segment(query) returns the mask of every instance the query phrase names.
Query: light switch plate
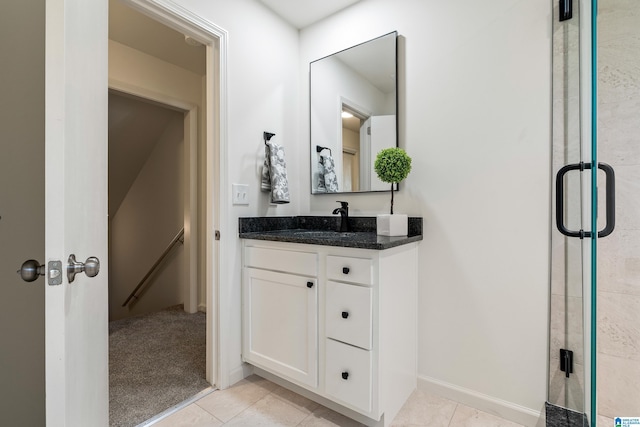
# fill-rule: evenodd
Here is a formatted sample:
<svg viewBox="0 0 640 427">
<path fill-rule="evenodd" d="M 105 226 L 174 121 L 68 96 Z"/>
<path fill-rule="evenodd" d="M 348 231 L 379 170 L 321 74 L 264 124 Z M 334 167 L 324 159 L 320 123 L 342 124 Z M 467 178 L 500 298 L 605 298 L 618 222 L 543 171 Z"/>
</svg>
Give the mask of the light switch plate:
<svg viewBox="0 0 640 427">
<path fill-rule="evenodd" d="M 232 203 L 235 205 L 249 205 L 249 200 L 248 196 L 249 186 L 245 184 L 232 184 Z"/>
</svg>

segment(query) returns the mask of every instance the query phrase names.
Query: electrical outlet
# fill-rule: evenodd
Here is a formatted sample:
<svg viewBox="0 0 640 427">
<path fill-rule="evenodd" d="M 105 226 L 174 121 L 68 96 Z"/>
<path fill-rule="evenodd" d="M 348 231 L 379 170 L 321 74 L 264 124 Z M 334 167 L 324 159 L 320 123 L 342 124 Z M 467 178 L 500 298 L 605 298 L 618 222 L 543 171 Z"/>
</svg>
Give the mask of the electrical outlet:
<svg viewBox="0 0 640 427">
<path fill-rule="evenodd" d="M 245 184 L 232 184 L 232 201 L 234 205 L 249 205 L 249 200 L 248 196 L 249 186 Z"/>
</svg>

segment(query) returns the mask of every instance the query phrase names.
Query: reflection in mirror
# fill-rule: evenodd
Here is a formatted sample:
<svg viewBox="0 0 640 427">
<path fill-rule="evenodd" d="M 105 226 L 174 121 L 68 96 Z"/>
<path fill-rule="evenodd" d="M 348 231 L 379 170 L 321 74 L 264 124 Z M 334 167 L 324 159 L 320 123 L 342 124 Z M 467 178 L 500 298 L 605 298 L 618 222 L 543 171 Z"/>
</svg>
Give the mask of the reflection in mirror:
<svg viewBox="0 0 640 427">
<path fill-rule="evenodd" d="M 397 32 L 386 35 L 310 63 L 310 96 L 312 193 L 388 191 L 389 186 L 378 179 L 373 167 L 377 153 L 384 148 L 397 146 L 397 119 L 396 44 Z"/>
<path fill-rule="evenodd" d="M 361 114 L 351 109 L 343 102 L 341 115 L 342 121 L 342 142 L 343 174 L 341 190 L 343 192 L 359 191 L 360 189 L 360 136 L 360 130 L 363 123 L 367 118 Z"/>
</svg>

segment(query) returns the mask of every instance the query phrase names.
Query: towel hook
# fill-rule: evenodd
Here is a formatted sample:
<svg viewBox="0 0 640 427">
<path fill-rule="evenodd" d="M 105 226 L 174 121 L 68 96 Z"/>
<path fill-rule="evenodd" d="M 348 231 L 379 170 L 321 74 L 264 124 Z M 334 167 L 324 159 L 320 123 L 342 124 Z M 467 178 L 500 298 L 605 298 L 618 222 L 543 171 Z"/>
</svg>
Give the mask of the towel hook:
<svg viewBox="0 0 640 427">
<path fill-rule="evenodd" d="M 329 150 L 331 157 L 332 155 L 332 153 L 330 148 L 326 147 L 324 147 L 317 145 L 316 148 L 317 153 L 319 153 L 324 150 L 326 149 Z"/>
<path fill-rule="evenodd" d="M 263 136 L 265 144 L 266 146 L 267 144 L 267 142 L 276 134 L 268 132 L 264 131 L 266 132 L 263 132 Z"/>
</svg>

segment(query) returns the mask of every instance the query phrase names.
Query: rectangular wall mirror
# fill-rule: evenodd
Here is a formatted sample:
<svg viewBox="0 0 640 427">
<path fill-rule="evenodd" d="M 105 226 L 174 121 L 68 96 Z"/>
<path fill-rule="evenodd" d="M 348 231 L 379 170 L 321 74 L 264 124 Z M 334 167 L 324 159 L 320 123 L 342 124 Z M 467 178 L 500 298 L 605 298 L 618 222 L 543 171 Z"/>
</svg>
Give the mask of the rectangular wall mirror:
<svg viewBox="0 0 640 427">
<path fill-rule="evenodd" d="M 390 191 L 390 185 L 378 179 L 373 167 L 376 156 L 380 149 L 397 146 L 397 31 L 382 36 L 310 63 L 310 98 L 311 194 L 383 191 Z"/>
</svg>

